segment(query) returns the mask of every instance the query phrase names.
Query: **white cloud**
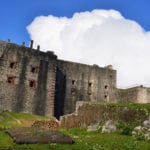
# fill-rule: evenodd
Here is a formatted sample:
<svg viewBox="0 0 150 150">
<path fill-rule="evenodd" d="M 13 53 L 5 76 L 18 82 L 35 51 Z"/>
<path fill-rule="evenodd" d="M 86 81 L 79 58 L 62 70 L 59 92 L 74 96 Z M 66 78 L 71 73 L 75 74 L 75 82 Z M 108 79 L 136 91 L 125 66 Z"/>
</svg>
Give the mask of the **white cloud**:
<svg viewBox="0 0 150 150">
<path fill-rule="evenodd" d="M 150 71 L 149 67 L 150 63 L 150 32 L 146 32 L 137 22 L 124 18 L 118 11 L 112 10 L 94 10 L 90 12 L 75 13 L 72 18 L 61 17 L 61 18 L 50 15 L 48 16 L 42 16 L 36 17 L 33 21 L 27 28 L 31 38 L 35 41 L 35 43 L 40 45 L 42 49 L 55 51 L 59 58 L 83 63 L 96 64 L 100 66 L 105 66 L 111 63 L 118 72 L 118 87 L 126 87 L 138 84 L 142 84 L 146 86 L 150 86 Z"/>
</svg>

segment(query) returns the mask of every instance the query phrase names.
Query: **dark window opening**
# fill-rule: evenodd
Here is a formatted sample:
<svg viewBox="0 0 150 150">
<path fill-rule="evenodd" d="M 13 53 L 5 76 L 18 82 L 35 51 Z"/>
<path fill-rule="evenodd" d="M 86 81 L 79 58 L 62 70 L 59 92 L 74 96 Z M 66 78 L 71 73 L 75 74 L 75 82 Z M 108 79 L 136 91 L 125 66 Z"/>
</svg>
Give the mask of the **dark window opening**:
<svg viewBox="0 0 150 150">
<path fill-rule="evenodd" d="M 92 92 L 90 91 L 89 90 L 88 95 L 92 95 Z"/>
<path fill-rule="evenodd" d="M 37 73 L 38 71 L 38 67 L 31 67 L 31 72 L 33 73 Z"/>
<path fill-rule="evenodd" d="M 8 83 L 13 84 L 15 83 L 15 77 L 8 77 L 7 80 Z"/>
<path fill-rule="evenodd" d="M 92 83 L 91 82 L 87 85 L 90 87 L 92 87 Z"/>
<path fill-rule="evenodd" d="M 105 95 L 105 99 L 109 96 Z"/>
<path fill-rule="evenodd" d="M 114 76 L 110 75 L 110 79 L 111 78 Z"/>
<path fill-rule="evenodd" d="M 108 89 L 108 85 L 105 85 L 105 89 Z"/>
<path fill-rule="evenodd" d="M 36 86 L 36 81 L 32 80 L 29 81 L 29 86 L 33 88 L 37 87 Z"/>
<path fill-rule="evenodd" d="M 75 85 L 75 80 L 72 80 L 72 85 Z"/>
<path fill-rule="evenodd" d="M 10 64 L 10 68 L 15 69 L 17 64 L 16 62 L 11 62 Z"/>
</svg>

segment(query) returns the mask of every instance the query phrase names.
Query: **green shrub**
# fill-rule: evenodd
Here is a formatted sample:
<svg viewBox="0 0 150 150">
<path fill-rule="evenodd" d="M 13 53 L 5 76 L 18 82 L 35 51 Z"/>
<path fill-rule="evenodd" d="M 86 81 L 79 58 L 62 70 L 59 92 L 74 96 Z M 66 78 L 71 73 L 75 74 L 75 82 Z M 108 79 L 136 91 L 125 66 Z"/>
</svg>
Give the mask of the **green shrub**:
<svg viewBox="0 0 150 150">
<path fill-rule="evenodd" d="M 132 132 L 133 128 L 130 124 L 123 122 L 119 122 L 117 126 L 117 127 L 120 131 L 121 134 L 126 135 L 132 135 Z"/>
<path fill-rule="evenodd" d="M 132 128 L 128 126 L 127 126 L 123 128 L 121 134 L 126 135 L 131 135 L 132 133 Z"/>
</svg>

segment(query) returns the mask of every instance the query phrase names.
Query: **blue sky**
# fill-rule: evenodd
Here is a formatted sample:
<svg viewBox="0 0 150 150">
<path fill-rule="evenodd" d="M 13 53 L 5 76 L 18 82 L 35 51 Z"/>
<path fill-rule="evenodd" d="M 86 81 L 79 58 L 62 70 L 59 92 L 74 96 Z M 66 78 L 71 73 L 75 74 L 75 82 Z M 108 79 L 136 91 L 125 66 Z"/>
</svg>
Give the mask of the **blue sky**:
<svg viewBox="0 0 150 150">
<path fill-rule="evenodd" d="M 0 22 L 0 40 L 6 40 L 10 38 L 12 42 L 18 43 L 22 43 L 22 41 L 29 42 L 30 38 L 27 32 L 26 27 L 28 25 L 32 22 L 34 18 L 41 15 L 45 15 L 64 16 L 71 17 L 75 12 L 90 11 L 94 9 L 114 9 L 119 11 L 125 18 L 134 20 L 138 22 L 146 31 L 150 31 L 150 16 L 149 18 L 150 10 L 150 0 L 1 0 L 0 17 L 1 21 Z"/>
<path fill-rule="evenodd" d="M 150 54 L 150 0 L 1 0 L 0 15 L 0 40 L 4 40 L 11 39 L 11 42 L 20 44 L 24 41 L 28 47 L 30 40 L 30 36 L 34 41 L 34 49 L 39 43 L 42 51 L 52 50 L 61 59 L 83 63 L 91 64 L 97 64 L 103 67 L 111 63 L 117 71 L 118 87 L 127 87 L 139 85 L 150 86 L 150 71 L 148 70 L 150 62 L 149 58 Z M 110 9 L 114 9 L 111 12 Z M 39 17 L 44 16 L 46 17 Z"/>
</svg>

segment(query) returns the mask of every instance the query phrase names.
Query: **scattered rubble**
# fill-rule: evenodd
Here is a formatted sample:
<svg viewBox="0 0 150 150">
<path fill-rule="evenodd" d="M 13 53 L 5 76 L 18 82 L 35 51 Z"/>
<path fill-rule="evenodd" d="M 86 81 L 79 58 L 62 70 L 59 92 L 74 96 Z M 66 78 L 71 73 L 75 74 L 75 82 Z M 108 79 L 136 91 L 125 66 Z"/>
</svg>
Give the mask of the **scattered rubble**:
<svg viewBox="0 0 150 150">
<path fill-rule="evenodd" d="M 136 137 L 142 137 L 148 140 L 150 140 L 150 116 L 149 119 L 144 121 L 142 125 L 143 126 L 139 126 L 135 127 L 133 131 L 132 130 L 132 135 Z"/>
<path fill-rule="evenodd" d="M 59 128 L 59 124 L 58 121 L 54 120 L 47 120 L 49 121 L 45 120 L 36 120 L 36 122 L 35 120 L 31 126 L 32 127 L 36 128 L 49 129 L 55 129 Z"/>
</svg>

